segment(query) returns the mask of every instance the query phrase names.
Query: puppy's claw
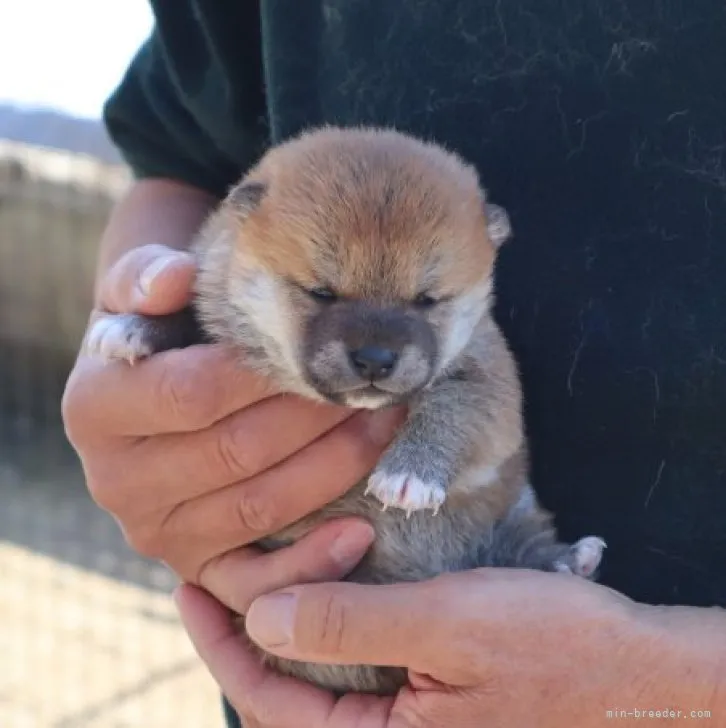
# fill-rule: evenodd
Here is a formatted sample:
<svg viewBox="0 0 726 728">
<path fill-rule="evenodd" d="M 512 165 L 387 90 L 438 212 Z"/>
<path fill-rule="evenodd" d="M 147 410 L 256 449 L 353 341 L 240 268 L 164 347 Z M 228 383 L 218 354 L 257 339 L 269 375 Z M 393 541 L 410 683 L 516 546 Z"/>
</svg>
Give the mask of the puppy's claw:
<svg viewBox="0 0 726 728">
<path fill-rule="evenodd" d="M 109 315 L 99 319 L 94 323 L 89 332 L 84 347 L 84 352 L 91 356 L 98 356 L 107 362 L 117 360 L 122 360 L 128 362 L 132 366 L 152 353 L 150 347 L 144 338 L 144 331 L 138 324 L 138 319 L 132 315 L 121 314 L 119 315 Z"/>
<path fill-rule="evenodd" d="M 374 472 L 369 479 L 365 493 L 374 495 L 383 505 L 381 509 L 385 511 L 388 506 L 405 510 L 408 519 L 414 511 L 425 510 L 432 510 L 434 514 L 437 514 L 446 497 L 445 489 L 438 483 L 425 482 L 415 476 L 405 473 L 388 474 L 384 472 Z"/>
<path fill-rule="evenodd" d="M 606 547 L 606 543 L 602 538 L 594 536 L 588 536 L 577 541 L 570 549 L 570 554 L 567 562 L 559 562 L 555 565 L 556 571 L 567 572 L 586 578 L 590 578 L 596 571 L 602 559 L 603 551 Z"/>
</svg>

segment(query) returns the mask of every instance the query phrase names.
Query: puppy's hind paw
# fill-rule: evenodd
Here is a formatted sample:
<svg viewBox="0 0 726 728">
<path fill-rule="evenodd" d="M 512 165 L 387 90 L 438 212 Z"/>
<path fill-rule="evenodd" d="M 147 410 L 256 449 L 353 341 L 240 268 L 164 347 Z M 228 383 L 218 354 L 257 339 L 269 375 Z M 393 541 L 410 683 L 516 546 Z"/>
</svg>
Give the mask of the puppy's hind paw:
<svg viewBox="0 0 726 728">
<path fill-rule="evenodd" d="M 148 339 L 147 330 L 142 317 L 134 314 L 106 315 L 96 321 L 91 327 L 84 343 L 84 353 L 91 356 L 98 356 L 106 361 L 125 360 L 131 364 L 152 354 L 152 347 Z"/>
<path fill-rule="evenodd" d="M 586 578 L 593 578 L 600 564 L 606 544 L 604 540 L 595 536 L 589 536 L 581 539 L 571 546 L 566 557 L 555 563 L 555 571 L 569 573 Z"/>
<path fill-rule="evenodd" d="M 408 473 L 388 473 L 384 471 L 376 471 L 370 476 L 365 493 L 374 495 L 382 504 L 384 510 L 390 507 L 405 510 L 409 516 L 413 511 L 424 510 L 431 510 L 436 514 L 446 498 L 446 492 L 443 486 L 437 483 L 423 481 L 417 477 Z"/>
</svg>

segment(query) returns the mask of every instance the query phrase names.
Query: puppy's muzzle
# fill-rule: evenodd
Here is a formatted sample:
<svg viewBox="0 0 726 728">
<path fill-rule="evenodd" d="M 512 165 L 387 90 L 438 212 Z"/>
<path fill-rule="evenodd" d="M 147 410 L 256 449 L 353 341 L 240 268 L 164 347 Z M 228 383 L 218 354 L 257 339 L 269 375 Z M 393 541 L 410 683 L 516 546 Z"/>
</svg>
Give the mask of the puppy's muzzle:
<svg viewBox="0 0 726 728">
<path fill-rule="evenodd" d="M 360 378 L 372 382 L 384 380 L 392 374 L 399 358 L 399 353 L 391 349 L 373 345 L 367 345 L 360 348 L 348 351 L 348 357 L 351 365 Z"/>
</svg>

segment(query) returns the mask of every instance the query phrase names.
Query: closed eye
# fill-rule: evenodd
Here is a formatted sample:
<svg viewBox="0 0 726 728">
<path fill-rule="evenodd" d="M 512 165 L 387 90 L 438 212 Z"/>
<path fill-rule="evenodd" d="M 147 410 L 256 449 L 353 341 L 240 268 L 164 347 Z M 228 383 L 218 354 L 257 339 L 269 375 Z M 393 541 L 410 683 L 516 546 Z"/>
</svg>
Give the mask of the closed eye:
<svg viewBox="0 0 726 728">
<path fill-rule="evenodd" d="M 308 295 L 315 300 L 322 303 L 330 303 L 335 302 L 338 298 L 337 294 L 329 288 L 325 287 L 315 287 L 310 289 L 305 289 Z"/>
<path fill-rule="evenodd" d="M 431 295 L 427 293 L 420 293 L 415 297 L 413 301 L 413 305 L 418 308 L 430 308 L 436 305 L 437 299 Z"/>
<path fill-rule="evenodd" d="M 327 286 L 317 286 L 309 287 L 289 277 L 287 280 L 288 285 L 304 294 L 316 302 L 328 304 L 339 300 L 339 295 L 331 288 Z"/>
<path fill-rule="evenodd" d="M 412 303 L 415 307 L 423 310 L 430 309 L 438 305 L 446 303 L 452 300 L 455 296 L 451 295 L 444 295 L 434 296 L 433 294 L 426 292 L 419 293 L 413 300 Z"/>
</svg>

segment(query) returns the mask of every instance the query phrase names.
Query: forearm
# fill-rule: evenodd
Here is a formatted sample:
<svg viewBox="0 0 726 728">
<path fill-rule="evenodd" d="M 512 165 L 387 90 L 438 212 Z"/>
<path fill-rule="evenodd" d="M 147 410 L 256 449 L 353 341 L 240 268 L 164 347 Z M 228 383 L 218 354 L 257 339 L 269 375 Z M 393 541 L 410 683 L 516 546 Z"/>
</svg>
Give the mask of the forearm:
<svg viewBox="0 0 726 728">
<path fill-rule="evenodd" d="M 155 243 L 178 249 L 186 249 L 208 214 L 218 203 L 217 199 L 203 190 L 168 179 L 146 179 L 135 182 L 124 197 L 117 205 L 111 215 L 100 244 L 96 276 L 96 298 L 98 298 L 98 282 L 112 265 L 128 251 L 138 246 Z"/>
<path fill-rule="evenodd" d="M 639 686 L 634 698 L 639 704 L 614 706 L 623 709 L 662 710 L 666 707 L 681 711 L 689 717 L 691 711 L 709 711 L 714 725 L 726 724 L 726 611 L 718 608 L 666 607 L 641 606 L 637 608 L 635 640 L 639 647 L 634 656 L 632 670 L 623 674 L 623 678 Z"/>
</svg>

